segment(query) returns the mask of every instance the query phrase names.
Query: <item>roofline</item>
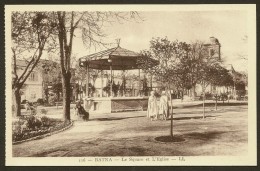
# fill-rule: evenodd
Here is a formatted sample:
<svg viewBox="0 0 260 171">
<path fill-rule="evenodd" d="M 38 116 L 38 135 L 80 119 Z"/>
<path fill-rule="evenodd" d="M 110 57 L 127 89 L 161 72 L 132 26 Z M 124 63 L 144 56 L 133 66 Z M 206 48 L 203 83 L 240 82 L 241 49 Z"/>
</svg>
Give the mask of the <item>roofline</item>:
<svg viewBox="0 0 260 171">
<path fill-rule="evenodd" d="M 94 53 L 84 56 L 80 57 L 79 60 L 89 58 L 91 59 L 92 58 L 96 55 L 100 53 L 101 54 L 107 51 L 114 50 L 114 51 L 118 49 L 119 48 L 121 48 L 125 50 L 130 51 L 132 52 L 140 55 L 140 53 L 132 51 L 133 50 L 129 50 L 121 47 L 122 46 L 118 46 L 113 48 L 112 48 L 98 52 Z M 110 57 L 113 52 L 111 52 L 107 55 Z"/>
</svg>

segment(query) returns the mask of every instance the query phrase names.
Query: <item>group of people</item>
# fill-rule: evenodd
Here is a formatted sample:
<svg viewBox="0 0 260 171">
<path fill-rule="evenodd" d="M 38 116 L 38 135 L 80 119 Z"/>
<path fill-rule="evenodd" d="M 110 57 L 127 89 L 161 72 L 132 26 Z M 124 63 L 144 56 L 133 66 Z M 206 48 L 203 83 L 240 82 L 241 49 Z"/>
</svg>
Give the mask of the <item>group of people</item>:
<svg viewBox="0 0 260 171">
<path fill-rule="evenodd" d="M 165 91 L 162 91 L 159 103 L 158 105 L 157 98 L 154 91 L 151 91 L 151 94 L 148 100 L 148 104 L 147 115 L 148 118 L 151 118 L 151 120 L 156 120 L 161 119 L 158 117 L 162 116 L 162 119 L 165 120 L 169 117 L 169 113 L 168 108 L 169 110 L 168 103 L 168 98 Z"/>
</svg>

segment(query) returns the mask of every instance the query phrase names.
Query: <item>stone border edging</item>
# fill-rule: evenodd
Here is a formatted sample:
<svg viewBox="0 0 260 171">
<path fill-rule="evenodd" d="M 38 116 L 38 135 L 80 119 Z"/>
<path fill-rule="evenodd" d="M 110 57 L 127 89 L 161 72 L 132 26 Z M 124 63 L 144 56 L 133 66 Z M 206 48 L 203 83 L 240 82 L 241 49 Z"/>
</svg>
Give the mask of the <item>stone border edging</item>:
<svg viewBox="0 0 260 171">
<path fill-rule="evenodd" d="M 71 123 L 67 126 L 59 130 L 53 131 L 55 132 L 50 132 L 45 134 L 39 135 L 34 137 L 19 141 L 13 142 L 11 143 L 14 145 L 29 141 L 39 139 L 41 139 L 45 137 L 53 135 L 66 130 L 72 127 L 73 125 L 73 121 L 71 121 Z"/>
</svg>

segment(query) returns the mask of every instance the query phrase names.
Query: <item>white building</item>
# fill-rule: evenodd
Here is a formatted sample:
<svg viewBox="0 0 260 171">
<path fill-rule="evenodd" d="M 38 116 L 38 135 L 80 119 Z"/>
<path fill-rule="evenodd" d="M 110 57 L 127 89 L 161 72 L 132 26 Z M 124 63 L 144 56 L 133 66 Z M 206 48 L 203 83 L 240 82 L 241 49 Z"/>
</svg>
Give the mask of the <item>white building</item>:
<svg viewBox="0 0 260 171">
<path fill-rule="evenodd" d="M 34 102 L 38 100 L 36 99 L 43 98 L 43 79 L 41 70 L 38 70 L 40 69 L 36 67 L 29 76 L 27 80 L 25 82 L 21 90 L 21 100 L 27 100 L 31 102 Z M 27 65 L 26 61 L 24 60 L 17 60 L 17 71 L 18 77 L 23 73 L 25 68 Z"/>
</svg>

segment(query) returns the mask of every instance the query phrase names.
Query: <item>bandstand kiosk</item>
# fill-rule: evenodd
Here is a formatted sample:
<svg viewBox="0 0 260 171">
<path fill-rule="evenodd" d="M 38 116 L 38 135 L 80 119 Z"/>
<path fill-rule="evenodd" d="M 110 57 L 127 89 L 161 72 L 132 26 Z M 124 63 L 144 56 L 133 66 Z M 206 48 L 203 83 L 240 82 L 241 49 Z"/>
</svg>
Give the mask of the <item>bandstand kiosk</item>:
<svg viewBox="0 0 260 171">
<path fill-rule="evenodd" d="M 147 96 L 142 97 L 140 91 L 141 87 L 141 83 L 140 72 L 142 64 L 139 59 L 143 58 L 140 54 L 126 49 L 122 48 L 118 45 L 117 47 L 106 50 L 86 56 L 80 58 L 79 63 L 80 67 L 85 67 L 87 71 L 86 96 L 84 99 L 84 108 L 89 111 L 95 111 L 107 113 L 123 111 L 136 110 L 147 110 L 148 100 Z M 138 96 L 132 97 L 127 97 L 123 95 L 122 97 L 114 97 L 112 89 L 113 77 L 113 70 L 120 70 L 124 71 L 129 70 L 134 70 L 138 69 L 138 74 L 139 78 L 138 85 Z M 110 70 L 110 97 L 102 97 L 103 92 L 100 97 L 88 97 L 89 86 L 89 69 L 94 69 L 101 70 L 101 81 L 103 78 L 103 70 Z M 150 65 L 157 65 L 157 61 L 150 58 Z M 100 90 L 103 91 L 103 84 Z"/>
</svg>

